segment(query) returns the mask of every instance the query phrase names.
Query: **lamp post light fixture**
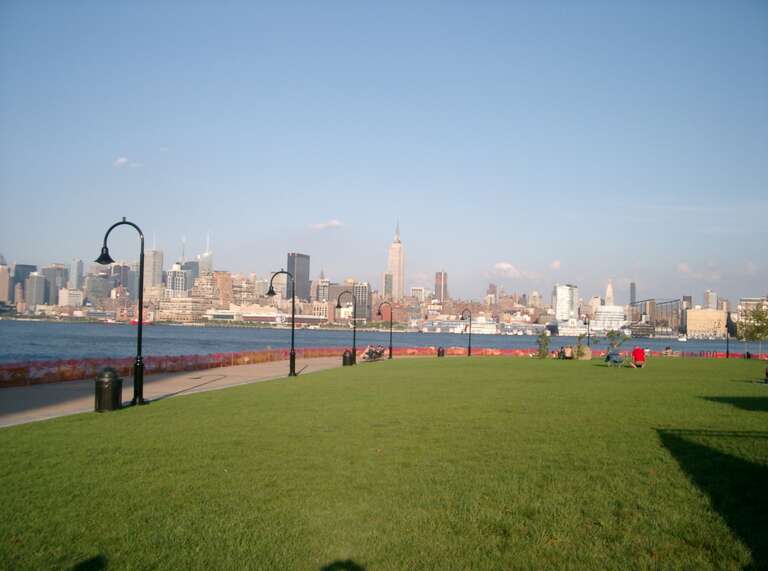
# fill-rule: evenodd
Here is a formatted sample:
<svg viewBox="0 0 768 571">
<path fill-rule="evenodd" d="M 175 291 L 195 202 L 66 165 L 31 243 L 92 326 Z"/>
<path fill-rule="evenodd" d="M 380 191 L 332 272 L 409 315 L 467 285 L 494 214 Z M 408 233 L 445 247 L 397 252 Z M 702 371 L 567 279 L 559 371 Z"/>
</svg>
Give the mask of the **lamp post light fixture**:
<svg viewBox="0 0 768 571">
<path fill-rule="evenodd" d="M 105 234 L 101 253 L 95 262 L 104 265 L 115 263 L 109 253 L 107 242 L 109 236 L 112 230 L 121 225 L 127 225 L 132 227 L 138 232 L 140 240 L 139 274 L 138 297 L 137 340 L 137 349 L 136 358 L 134 364 L 134 394 L 130 405 L 143 405 L 149 402 L 143 398 L 143 380 L 144 364 L 142 354 L 143 316 L 144 255 L 144 236 L 141 230 L 135 223 L 128 221 L 123 216 L 122 220 L 109 227 Z"/>
<path fill-rule="evenodd" d="M 339 293 L 337 300 L 336 309 L 342 309 L 341 302 L 340 303 L 341 298 L 344 294 L 348 294 L 352 296 L 353 302 L 353 332 L 352 355 L 352 365 L 356 364 L 356 326 L 357 322 L 356 311 L 357 304 L 356 303 L 356 297 L 350 290 L 346 290 Z"/>
<path fill-rule="evenodd" d="M 291 323 L 291 341 L 289 357 L 289 377 L 297 376 L 296 369 L 295 338 L 295 280 L 293 275 L 289 272 L 282 269 L 280 271 L 273 273 L 270 282 L 269 288 L 266 295 L 273 298 L 276 294 L 273 284 L 275 277 L 281 274 L 285 274 L 290 279 L 291 283 L 292 312 Z"/>
<path fill-rule="evenodd" d="M 468 314 L 469 318 L 469 330 L 468 347 L 467 356 L 471 358 L 472 352 L 471 340 L 472 330 L 472 315 L 470 309 L 464 309 L 459 317 L 461 321 L 465 320 L 465 314 Z"/>
<path fill-rule="evenodd" d="M 389 354 L 388 359 L 392 359 L 393 349 L 392 339 L 393 321 L 393 311 L 391 302 L 383 301 L 385 302 L 381 302 L 378 308 L 377 315 L 380 317 L 382 317 L 381 309 L 384 304 L 388 305 L 390 310 L 389 345 Z"/>
<path fill-rule="evenodd" d="M 585 318 L 587 329 L 587 341 L 588 347 L 591 346 L 591 336 L 590 325 L 590 321 L 589 316 Z"/>
</svg>

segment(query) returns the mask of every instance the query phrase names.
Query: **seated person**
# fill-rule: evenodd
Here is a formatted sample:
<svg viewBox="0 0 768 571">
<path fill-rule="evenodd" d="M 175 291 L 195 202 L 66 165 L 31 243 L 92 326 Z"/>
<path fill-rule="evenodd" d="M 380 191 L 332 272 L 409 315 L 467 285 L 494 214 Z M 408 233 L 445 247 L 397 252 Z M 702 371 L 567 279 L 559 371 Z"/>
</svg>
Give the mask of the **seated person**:
<svg viewBox="0 0 768 571">
<path fill-rule="evenodd" d="M 646 360 L 645 350 L 638 346 L 636 346 L 632 352 L 632 361 L 631 366 L 634 368 L 644 368 Z"/>
<path fill-rule="evenodd" d="M 566 346 L 564 350 L 564 359 L 566 359 L 570 360 L 574 358 L 574 355 L 572 346 Z"/>
<path fill-rule="evenodd" d="M 605 361 L 609 366 L 613 365 L 620 366 L 622 363 L 622 358 L 620 354 L 617 349 L 613 348 L 606 354 Z"/>
</svg>

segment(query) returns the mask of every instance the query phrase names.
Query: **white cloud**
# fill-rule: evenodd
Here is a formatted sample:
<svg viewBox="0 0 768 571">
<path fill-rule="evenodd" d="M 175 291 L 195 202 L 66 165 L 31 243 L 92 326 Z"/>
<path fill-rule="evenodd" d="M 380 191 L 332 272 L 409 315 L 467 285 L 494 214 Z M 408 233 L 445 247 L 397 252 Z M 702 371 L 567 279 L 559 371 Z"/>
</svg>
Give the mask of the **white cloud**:
<svg viewBox="0 0 768 571">
<path fill-rule="evenodd" d="M 310 225 L 311 229 L 320 231 L 325 230 L 342 228 L 343 224 L 339 220 L 335 219 L 328 220 L 330 221 Z"/>
<path fill-rule="evenodd" d="M 720 272 L 714 268 L 711 267 L 703 271 L 697 271 L 692 268 L 689 263 L 682 261 L 677 264 L 677 272 L 682 275 L 697 280 L 712 281 L 716 281 L 720 280 L 721 276 Z"/>
<path fill-rule="evenodd" d="M 560 269 L 561 265 L 561 261 L 559 260 L 553 260 L 550 264 L 550 268 L 554 270 L 556 270 Z"/>
<path fill-rule="evenodd" d="M 129 163 L 129 159 L 126 157 L 119 157 L 113 162 L 113 166 L 116 168 L 121 168 L 125 166 Z"/>
<path fill-rule="evenodd" d="M 493 274 L 501 277 L 535 279 L 539 276 L 534 272 L 519 269 L 509 262 L 498 262 L 494 264 L 493 270 Z"/>
</svg>

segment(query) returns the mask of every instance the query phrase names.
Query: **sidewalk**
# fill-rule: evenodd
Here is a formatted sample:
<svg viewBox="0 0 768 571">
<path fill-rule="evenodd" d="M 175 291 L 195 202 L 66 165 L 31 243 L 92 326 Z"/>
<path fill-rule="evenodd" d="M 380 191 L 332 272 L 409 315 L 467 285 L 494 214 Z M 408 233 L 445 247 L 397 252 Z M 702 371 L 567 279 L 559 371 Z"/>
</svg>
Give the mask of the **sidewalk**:
<svg viewBox="0 0 768 571">
<path fill-rule="evenodd" d="M 0 390 L 0 427 L 10 426 L 94 410 L 94 380 L 85 380 L 7 388 Z M 288 361 L 284 360 L 256 364 L 217 368 L 188 372 L 152 375 L 144 378 L 144 397 L 150 401 L 158 399 L 231 387 L 239 385 L 288 377 Z M 302 374 L 341 366 L 341 360 L 335 356 L 297 360 L 297 370 Z M 129 402 L 133 395 L 133 378 L 123 378 L 123 402 Z"/>
</svg>

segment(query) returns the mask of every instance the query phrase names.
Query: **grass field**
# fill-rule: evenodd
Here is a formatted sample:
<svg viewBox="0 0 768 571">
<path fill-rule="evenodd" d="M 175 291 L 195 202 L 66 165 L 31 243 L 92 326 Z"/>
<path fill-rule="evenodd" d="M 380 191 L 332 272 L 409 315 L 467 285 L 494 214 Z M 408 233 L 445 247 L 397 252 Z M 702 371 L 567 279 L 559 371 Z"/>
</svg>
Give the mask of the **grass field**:
<svg viewBox="0 0 768 571">
<path fill-rule="evenodd" d="M 384 569 L 732 569 L 768 567 L 768 386 L 753 382 L 764 374 L 759 362 L 654 359 L 647 370 L 610 369 L 597 362 L 569 362 L 498 358 L 399 359 L 173 399 L 108 414 L 86 414 L 0 430 L 0 568 L 214 568 L 371 570 Z"/>
</svg>

